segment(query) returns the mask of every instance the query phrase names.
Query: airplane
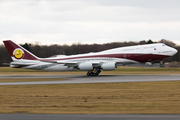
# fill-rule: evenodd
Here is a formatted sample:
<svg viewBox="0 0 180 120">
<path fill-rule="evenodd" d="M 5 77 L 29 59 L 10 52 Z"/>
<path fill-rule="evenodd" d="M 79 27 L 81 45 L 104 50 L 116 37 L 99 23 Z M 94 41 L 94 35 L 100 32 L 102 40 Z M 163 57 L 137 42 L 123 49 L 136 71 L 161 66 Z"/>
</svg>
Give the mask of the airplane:
<svg viewBox="0 0 180 120">
<path fill-rule="evenodd" d="M 172 56 L 176 54 L 177 50 L 162 43 L 149 44 L 143 45 L 130 46 L 126 47 L 122 47 L 106 50 L 99 52 L 94 52 L 85 54 L 69 55 L 62 55 L 46 58 L 40 58 L 36 56 L 19 45 L 10 40 L 7 40 L 3 41 L 13 61 L 13 62 L 10 63 L 10 67 L 15 68 L 19 68 L 30 69 L 48 71 L 70 71 L 74 70 L 87 71 L 87 76 L 98 76 L 102 69 L 104 71 L 109 71 L 114 70 L 119 66 L 130 64 L 139 63 L 149 62 L 153 61 L 160 60 L 162 61 L 164 58 Z M 163 65 L 161 62 L 161 67 Z"/>
</svg>

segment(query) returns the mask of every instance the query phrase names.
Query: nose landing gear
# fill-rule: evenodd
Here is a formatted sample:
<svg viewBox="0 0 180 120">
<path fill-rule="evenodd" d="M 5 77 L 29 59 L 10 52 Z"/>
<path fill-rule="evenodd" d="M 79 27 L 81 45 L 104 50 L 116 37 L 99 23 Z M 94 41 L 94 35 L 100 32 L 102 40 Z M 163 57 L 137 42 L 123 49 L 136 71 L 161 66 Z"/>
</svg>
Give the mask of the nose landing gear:
<svg viewBox="0 0 180 120">
<path fill-rule="evenodd" d="M 102 71 L 99 69 L 93 69 L 92 71 L 88 71 L 87 74 L 87 76 L 95 76 L 100 75 L 98 74 Z"/>
<path fill-rule="evenodd" d="M 160 67 L 164 67 L 164 65 L 163 61 L 160 61 L 160 66 L 159 64 Z"/>
</svg>

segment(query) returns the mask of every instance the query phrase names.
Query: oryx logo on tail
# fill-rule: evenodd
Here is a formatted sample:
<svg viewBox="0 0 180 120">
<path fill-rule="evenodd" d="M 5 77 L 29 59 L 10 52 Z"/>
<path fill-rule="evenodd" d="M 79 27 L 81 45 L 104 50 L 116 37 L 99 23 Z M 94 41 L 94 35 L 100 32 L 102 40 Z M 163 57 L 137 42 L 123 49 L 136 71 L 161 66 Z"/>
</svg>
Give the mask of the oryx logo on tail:
<svg viewBox="0 0 180 120">
<path fill-rule="evenodd" d="M 16 59 L 21 59 L 24 55 L 24 51 L 22 49 L 18 48 L 14 50 L 13 54 Z"/>
</svg>

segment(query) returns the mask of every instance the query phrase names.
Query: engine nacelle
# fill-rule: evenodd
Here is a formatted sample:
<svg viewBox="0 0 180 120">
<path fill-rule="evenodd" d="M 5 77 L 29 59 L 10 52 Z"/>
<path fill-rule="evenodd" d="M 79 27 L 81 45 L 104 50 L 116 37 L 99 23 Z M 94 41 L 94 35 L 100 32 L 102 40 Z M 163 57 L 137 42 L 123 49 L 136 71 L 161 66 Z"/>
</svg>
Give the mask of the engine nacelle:
<svg viewBox="0 0 180 120">
<path fill-rule="evenodd" d="M 78 66 L 78 68 L 82 71 L 89 71 L 93 70 L 93 66 L 92 63 L 88 62 L 83 62 L 85 63 L 80 63 Z"/>
<path fill-rule="evenodd" d="M 113 62 L 107 62 L 109 63 L 105 63 L 101 65 L 101 67 L 103 70 L 104 71 L 108 71 L 115 70 L 115 63 Z"/>
</svg>

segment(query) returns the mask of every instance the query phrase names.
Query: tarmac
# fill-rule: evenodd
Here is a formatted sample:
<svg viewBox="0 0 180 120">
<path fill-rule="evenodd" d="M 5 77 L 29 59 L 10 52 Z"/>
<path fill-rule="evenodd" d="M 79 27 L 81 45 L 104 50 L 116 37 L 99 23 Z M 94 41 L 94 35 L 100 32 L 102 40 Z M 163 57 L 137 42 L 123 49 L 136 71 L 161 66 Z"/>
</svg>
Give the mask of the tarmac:
<svg viewBox="0 0 180 120">
<path fill-rule="evenodd" d="M 119 82 L 138 82 L 155 81 L 175 81 L 180 80 L 180 74 L 167 74 L 165 75 L 108 75 L 90 76 L 90 77 L 83 75 L 7 75 L 0 75 L 0 79 L 36 79 L 45 78 L 50 80 L 48 81 L 41 81 L 23 82 L 0 82 L 0 85 L 27 85 L 44 84 L 67 84 L 84 83 L 102 83 Z M 60 81 L 56 80 L 57 81 L 53 81 L 53 79 L 61 79 Z M 63 79 L 65 80 L 62 80 Z"/>
<path fill-rule="evenodd" d="M 134 114 L 111 115 L 99 114 L 101 115 L 93 114 L 84 115 L 80 114 L 79 115 L 71 114 L 40 114 L 0 114 L 0 120 L 180 120 L 180 115 L 132 115 Z"/>
</svg>

